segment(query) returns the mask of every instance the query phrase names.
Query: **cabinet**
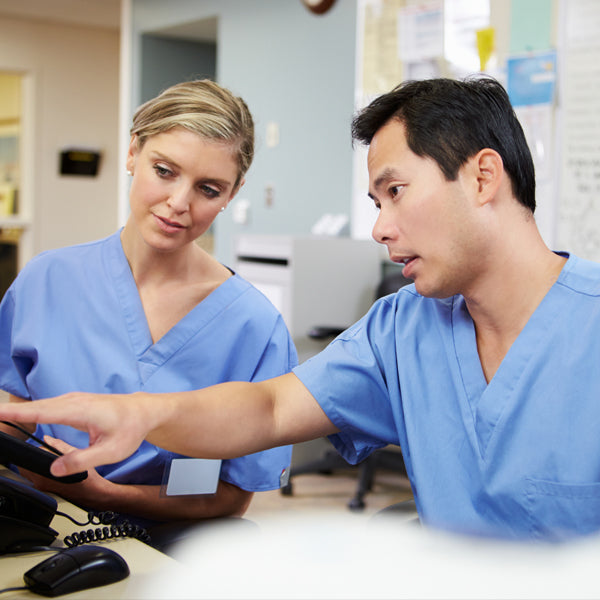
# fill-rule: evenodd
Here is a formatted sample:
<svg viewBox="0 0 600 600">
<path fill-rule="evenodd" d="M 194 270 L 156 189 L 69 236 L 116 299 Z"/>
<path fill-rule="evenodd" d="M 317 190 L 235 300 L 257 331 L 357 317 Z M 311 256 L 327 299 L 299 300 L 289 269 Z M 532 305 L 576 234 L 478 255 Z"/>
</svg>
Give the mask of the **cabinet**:
<svg viewBox="0 0 600 600">
<path fill-rule="evenodd" d="M 347 327 L 364 315 L 372 304 L 375 290 L 381 276 L 381 249 L 374 241 L 335 237 L 266 235 L 241 235 L 234 240 L 235 259 L 234 268 L 238 274 L 246 279 L 267 296 L 282 315 L 295 342 L 305 338 L 309 330 L 315 326 Z"/>
</svg>

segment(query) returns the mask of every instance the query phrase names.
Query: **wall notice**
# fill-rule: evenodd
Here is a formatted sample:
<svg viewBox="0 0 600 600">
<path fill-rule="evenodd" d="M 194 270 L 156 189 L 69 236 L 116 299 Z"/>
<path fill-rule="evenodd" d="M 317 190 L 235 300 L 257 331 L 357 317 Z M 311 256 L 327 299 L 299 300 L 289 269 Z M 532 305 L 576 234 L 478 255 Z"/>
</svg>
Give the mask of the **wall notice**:
<svg viewBox="0 0 600 600">
<path fill-rule="evenodd" d="M 563 133 L 561 143 L 561 178 L 558 213 L 557 248 L 569 250 L 584 258 L 600 261 L 600 110 L 600 36 L 600 3 L 595 0 L 569 0 L 563 2 L 564 18 L 564 41 L 561 92 L 563 118 Z"/>
</svg>

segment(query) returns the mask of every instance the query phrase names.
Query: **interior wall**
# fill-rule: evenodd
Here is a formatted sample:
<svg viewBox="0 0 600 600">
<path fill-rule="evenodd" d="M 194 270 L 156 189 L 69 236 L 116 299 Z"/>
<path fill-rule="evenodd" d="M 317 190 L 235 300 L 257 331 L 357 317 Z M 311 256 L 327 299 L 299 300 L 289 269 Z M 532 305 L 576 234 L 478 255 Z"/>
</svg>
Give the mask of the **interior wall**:
<svg viewBox="0 0 600 600">
<path fill-rule="evenodd" d="M 0 21 L 0 70 L 13 70 L 29 75 L 31 95 L 32 153 L 29 164 L 23 165 L 23 178 L 28 179 L 32 206 L 29 211 L 33 220 L 32 255 L 47 249 L 99 238 L 113 232 L 117 225 L 117 164 L 119 57 L 119 31 L 110 29 L 57 24 L 34 20 L 3 17 Z M 75 176 L 58 176 L 59 150 L 71 146 L 98 148 L 103 154 L 98 176 L 94 178 Z"/>
<path fill-rule="evenodd" d="M 324 212 L 350 214 L 352 186 L 352 152 L 350 128 L 354 102 L 356 5 L 354 1 L 338 0 L 327 14 L 319 16 L 310 13 L 299 0 L 206 0 L 199 2 L 192 0 L 132 0 L 132 105 L 139 103 L 141 84 L 138 78 L 141 61 L 141 38 L 143 34 L 159 32 L 164 28 L 208 18 L 218 17 L 218 34 L 217 81 L 245 99 L 255 117 L 257 142 L 255 159 L 238 198 L 249 201 L 248 221 L 242 225 L 233 221 L 235 203 L 219 216 L 215 225 L 215 254 L 220 261 L 232 263 L 232 238 L 239 233 L 261 233 L 306 234 Z M 277 144 L 271 147 L 267 142 L 267 126 L 275 124 L 279 134 Z M 267 188 L 272 192 L 272 203 L 267 202 Z"/>
<path fill-rule="evenodd" d="M 263 233 L 306 234 L 324 213 L 343 213 L 355 219 L 350 231 L 357 232 L 356 220 L 369 237 L 372 223 L 365 220 L 363 212 L 353 210 L 353 155 L 350 137 L 350 123 L 354 109 L 357 44 L 357 0 L 338 0 L 330 12 L 322 16 L 315 16 L 305 9 L 300 0 L 253 0 L 251 4 L 245 0 L 173 0 L 167 4 L 159 0 L 131 0 L 133 32 L 132 99 L 137 102 L 144 82 L 139 80 L 141 59 L 140 40 L 142 35 L 204 19 L 218 18 L 217 80 L 245 98 L 256 119 L 257 143 L 256 158 L 238 198 L 249 202 L 247 222 L 239 223 L 234 219 L 236 203 L 217 219 L 215 227 L 215 255 L 222 261 L 231 263 L 233 237 L 239 233 Z M 510 53 L 532 51 L 528 35 L 515 36 L 516 25 L 526 21 L 526 33 L 531 33 L 531 39 L 547 38 L 550 43 L 556 43 L 556 0 L 491 0 L 491 23 L 496 31 L 496 55 L 501 69 Z M 547 190 L 539 189 L 544 200 L 537 212 L 543 232 L 553 228 L 553 204 Z M 269 143 L 267 129 L 274 124 L 279 139 L 273 146 Z M 553 17 L 538 24 L 540 11 Z M 362 195 L 355 202 L 366 202 Z M 550 30 L 542 35 L 540 27 Z"/>
</svg>

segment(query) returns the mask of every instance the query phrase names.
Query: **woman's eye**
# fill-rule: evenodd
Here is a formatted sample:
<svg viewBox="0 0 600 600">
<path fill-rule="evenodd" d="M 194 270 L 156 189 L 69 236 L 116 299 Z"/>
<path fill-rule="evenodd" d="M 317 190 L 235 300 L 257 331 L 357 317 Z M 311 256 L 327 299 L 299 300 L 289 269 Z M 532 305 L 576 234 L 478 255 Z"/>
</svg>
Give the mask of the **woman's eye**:
<svg viewBox="0 0 600 600">
<path fill-rule="evenodd" d="M 392 197 L 396 197 L 399 193 L 402 186 L 392 186 L 390 189 L 390 194 Z"/>
<path fill-rule="evenodd" d="M 206 185 L 201 185 L 200 188 L 201 192 L 210 198 L 215 198 L 219 196 L 220 195 L 220 191 L 210 186 Z"/>
<path fill-rule="evenodd" d="M 171 171 L 167 168 L 161 165 L 154 165 L 154 169 L 158 176 L 163 178 L 168 176 L 171 175 Z"/>
</svg>

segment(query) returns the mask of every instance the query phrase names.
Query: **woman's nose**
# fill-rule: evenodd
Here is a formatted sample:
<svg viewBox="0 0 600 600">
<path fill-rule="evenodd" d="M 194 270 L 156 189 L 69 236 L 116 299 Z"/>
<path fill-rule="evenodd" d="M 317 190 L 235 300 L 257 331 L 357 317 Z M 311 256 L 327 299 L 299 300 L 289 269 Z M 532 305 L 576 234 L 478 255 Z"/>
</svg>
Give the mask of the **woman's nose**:
<svg viewBox="0 0 600 600">
<path fill-rule="evenodd" d="M 189 209 L 190 201 L 190 191 L 185 185 L 181 185 L 173 189 L 167 201 L 167 203 L 174 211 L 179 212 L 184 212 Z"/>
</svg>

